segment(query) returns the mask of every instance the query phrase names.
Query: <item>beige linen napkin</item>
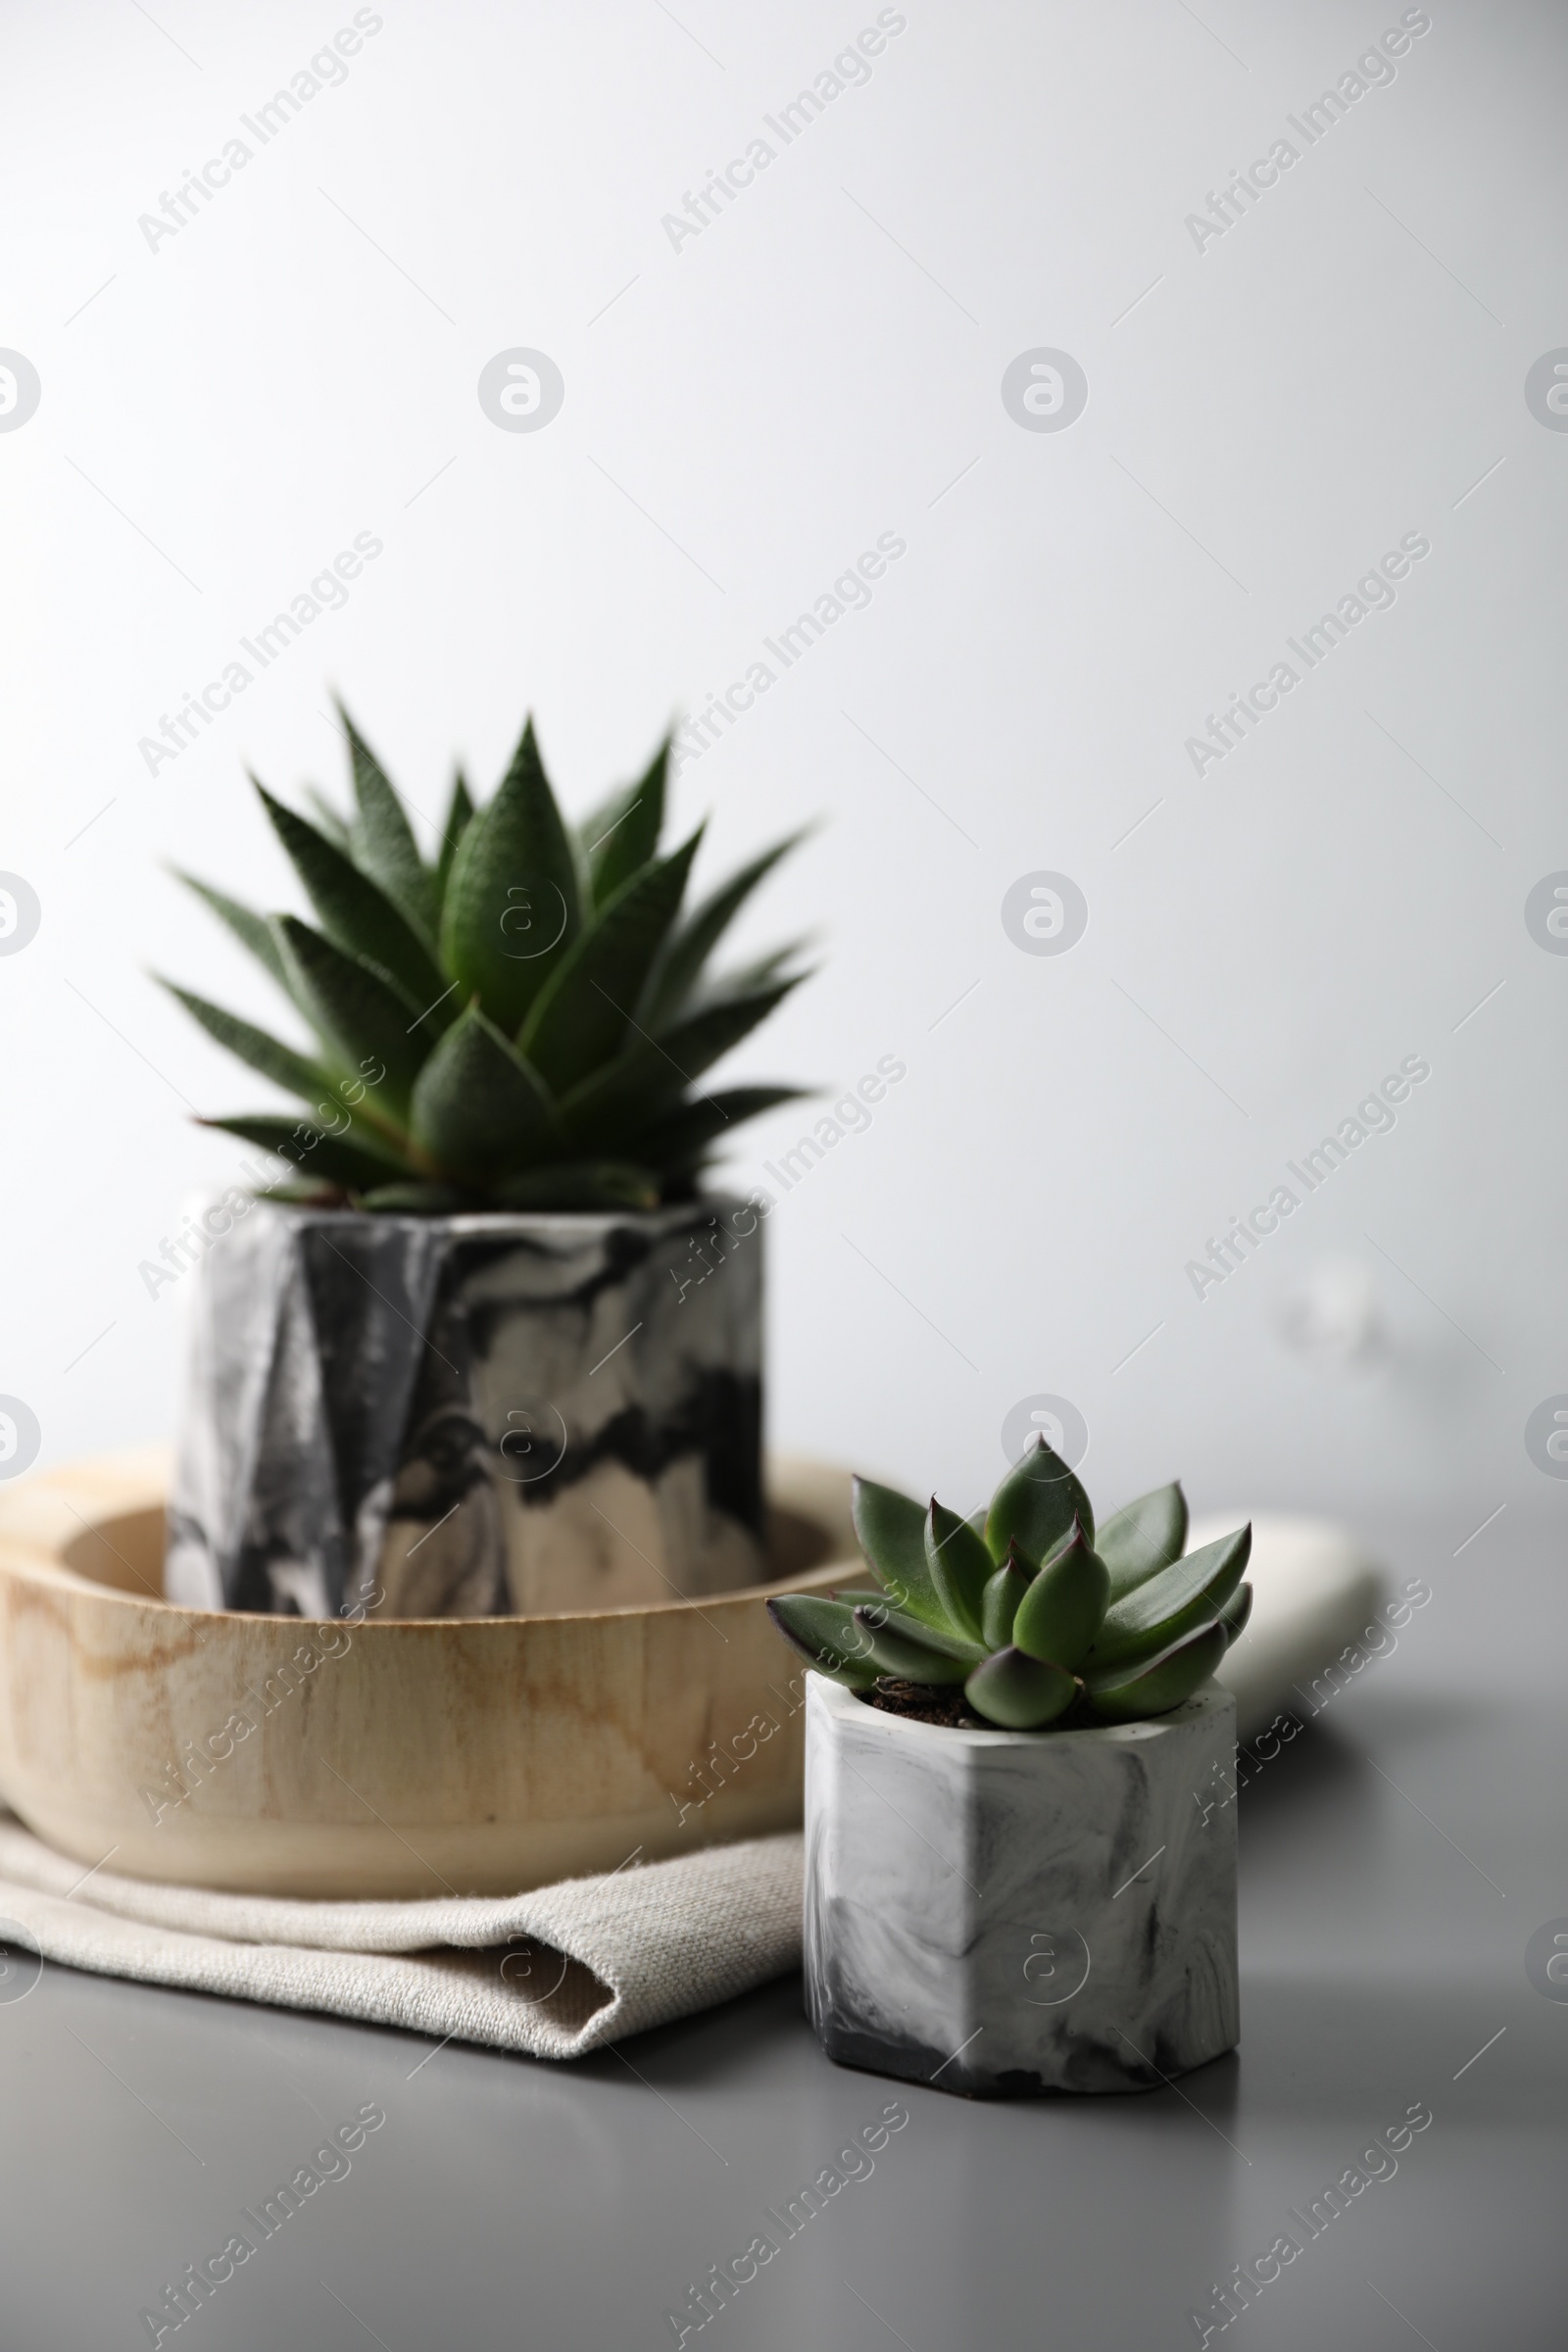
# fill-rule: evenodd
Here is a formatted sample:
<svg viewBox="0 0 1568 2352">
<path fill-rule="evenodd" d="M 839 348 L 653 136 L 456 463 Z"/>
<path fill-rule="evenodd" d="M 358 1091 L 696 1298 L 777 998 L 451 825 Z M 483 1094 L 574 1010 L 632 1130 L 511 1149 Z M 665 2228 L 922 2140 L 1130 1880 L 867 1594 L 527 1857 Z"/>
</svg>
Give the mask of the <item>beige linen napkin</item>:
<svg viewBox="0 0 1568 2352">
<path fill-rule="evenodd" d="M 802 1838 L 791 1834 L 706 1849 L 677 1859 L 565 1882 L 514 1897 L 331 1902 L 237 1895 L 150 1883 L 81 1867 L 41 1842 L 10 1815 L 0 1814 L 0 1938 L 20 1927 L 48 1962 L 151 1983 L 395 2026 L 438 2038 L 455 2037 L 550 2059 L 564 2059 L 711 2006 L 798 1967 L 801 1953 Z"/>
</svg>

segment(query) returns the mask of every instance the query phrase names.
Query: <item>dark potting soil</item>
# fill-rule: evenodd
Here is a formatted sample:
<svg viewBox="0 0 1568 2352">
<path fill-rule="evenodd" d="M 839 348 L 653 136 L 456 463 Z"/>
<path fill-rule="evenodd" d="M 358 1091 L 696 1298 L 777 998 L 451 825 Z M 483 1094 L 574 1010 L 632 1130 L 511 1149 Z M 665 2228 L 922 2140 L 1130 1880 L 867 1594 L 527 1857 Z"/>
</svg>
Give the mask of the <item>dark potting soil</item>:
<svg viewBox="0 0 1568 2352">
<path fill-rule="evenodd" d="M 1001 1727 L 979 1716 L 967 1703 L 961 1686 L 931 1686 L 889 1677 L 855 1694 L 863 1702 L 879 1710 L 947 1728 L 969 1728 L 995 1732 Z M 1054 1731 L 1080 1728 L 1095 1721 L 1080 1690 L 1072 1706 L 1038 1736 Z"/>
<path fill-rule="evenodd" d="M 865 1703 L 886 1712 L 949 1728 L 992 1729 L 968 1706 L 960 1685 L 931 1686 L 886 1677 L 858 1694 Z"/>
</svg>

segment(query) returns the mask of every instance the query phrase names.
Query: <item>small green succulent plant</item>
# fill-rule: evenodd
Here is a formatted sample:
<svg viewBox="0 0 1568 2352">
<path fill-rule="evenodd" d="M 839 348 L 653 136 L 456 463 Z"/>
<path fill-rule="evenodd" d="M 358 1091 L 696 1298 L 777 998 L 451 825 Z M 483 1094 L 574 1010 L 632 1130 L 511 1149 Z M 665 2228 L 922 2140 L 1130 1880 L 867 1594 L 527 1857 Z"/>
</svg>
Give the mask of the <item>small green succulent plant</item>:
<svg viewBox="0 0 1568 2352">
<path fill-rule="evenodd" d="M 1160 1715 L 1183 1703 L 1213 1671 L 1248 1620 L 1252 1589 L 1242 1581 L 1250 1548 L 1250 1525 L 1184 1557 L 1189 1512 L 1178 1483 L 1128 1503 L 1097 1531 L 1088 1494 L 1070 1469 L 1041 1439 L 1006 1473 L 985 1512 L 963 1520 L 933 1498 L 928 1509 L 900 1493 L 860 1478 L 855 1482 L 854 1518 L 859 1545 L 881 1585 L 826 1597 L 787 1593 L 767 1603 L 776 1625 L 818 1671 L 857 1690 L 890 1680 L 925 1687 L 961 1686 L 970 1711 L 985 1723 L 1017 1732 L 1125 1722 Z"/>
<path fill-rule="evenodd" d="M 725 975 L 710 977 L 707 962 L 734 915 L 794 840 L 770 847 L 685 913 L 683 901 L 702 830 L 661 857 L 669 748 L 573 833 L 563 820 L 529 722 L 495 796 L 477 808 L 459 774 L 436 857 L 422 856 L 397 792 L 344 711 L 356 806 L 346 817 L 316 795 L 313 821 L 256 788 L 312 903 L 319 928 L 289 915 L 264 916 L 192 876 L 181 876 L 258 958 L 316 1037 L 304 1053 L 188 990 L 165 983 L 215 1040 L 310 1107 L 305 1120 L 270 1113 L 207 1121 L 280 1155 L 299 1171 L 287 1197 L 391 1211 L 651 1207 L 692 1195 L 710 1152 L 743 1121 L 802 1091 L 755 1084 L 706 1092 L 697 1082 L 807 975 L 793 966 L 801 942 Z"/>
</svg>

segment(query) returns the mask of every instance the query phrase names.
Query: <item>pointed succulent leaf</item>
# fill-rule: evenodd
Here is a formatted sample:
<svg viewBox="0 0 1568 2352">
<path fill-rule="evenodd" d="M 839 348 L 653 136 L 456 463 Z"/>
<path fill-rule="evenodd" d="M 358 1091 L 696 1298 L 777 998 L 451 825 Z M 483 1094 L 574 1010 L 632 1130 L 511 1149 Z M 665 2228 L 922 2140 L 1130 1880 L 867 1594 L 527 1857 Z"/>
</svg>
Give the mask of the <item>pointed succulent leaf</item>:
<svg viewBox="0 0 1568 2352">
<path fill-rule="evenodd" d="M 240 941 L 264 965 L 280 987 L 291 994 L 291 985 L 277 942 L 267 917 L 185 872 L 174 867 L 175 876 L 207 904 Z"/>
<path fill-rule="evenodd" d="M 368 964 L 345 953 L 296 917 L 282 916 L 272 918 L 291 989 L 333 1058 L 346 1072 L 359 1072 L 367 1062 L 378 1062 L 384 1072 L 385 1102 L 394 1115 L 403 1114 L 427 1047 L 410 1035 L 407 1004 Z"/>
<path fill-rule="evenodd" d="M 1227 1646 L 1234 1644 L 1246 1628 L 1251 1612 L 1253 1592 L 1250 1583 L 1243 1583 L 1223 1611 L 1220 1620 L 1227 1637 Z"/>
<path fill-rule="evenodd" d="M 466 997 L 477 995 L 486 1013 L 506 1035 L 515 1036 L 529 1008 L 577 934 L 580 922 L 576 860 L 541 760 L 530 719 L 507 775 L 490 802 L 466 826 L 454 858 L 442 911 L 442 960 Z"/>
<path fill-rule="evenodd" d="M 321 832 L 347 855 L 352 855 L 352 839 L 348 823 L 341 814 L 317 787 L 307 787 L 307 796 L 315 812 L 315 821 Z"/>
<path fill-rule="evenodd" d="M 1035 1658 L 1050 1661 L 1072 1672 L 1087 1654 L 1103 1616 L 1109 1592 L 1109 1573 L 1075 1522 L 1070 1538 L 1036 1574 L 1018 1607 L 1011 1632 L 1014 1644 Z"/>
<path fill-rule="evenodd" d="M 869 1660 L 867 1638 L 855 1622 L 853 1610 L 843 1603 L 804 1594 L 782 1594 L 769 1599 L 765 1605 L 775 1625 L 815 1669 L 853 1689 L 866 1689 L 876 1678 L 876 1670 Z"/>
<path fill-rule="evenodd" d="M 710 1146 L 727 1139 L 741 1124 L 783 1102 L 800 1098 L 806 1090 L 784 1086 L 751 1085 L 718 1090 L 682 1104 L 634 1135 L 636 1150 L 651 1165 L 681 1170 L 693 1166 Z"/>
<path fill-rule="evenodd" d="M 398 1163 L 360 1139 L 365 1130 L 356 1126 L 354 1138 L 329 1135 L 312 1123 L 270 1113 L 201 1120 L 199 1124 L 232 1134 L 287 1160 L 308 1175 L 328 1185 L 359 1193 L 384 1184 L 398 1173 Z"/>
<path fill-rule="evenodd" d="M 660 1046 L 691 1081 L 699 1077 L 774 1010 L 807 974 L 802 973 L 755 990 L 718 998 L 660 1033 Z"/>
<path fill-rule="evenodd" d="M 645 1210 L 659 1206 L 661 1195 L 657 1174 L 647 1167 L 620 1161 L 565 1161 L 551 1163 L 505 1178 L 490 1188 L 489 1202 L 504 1209 L 561 1212 Z"/>
<path fill-rule="evenodd" d="M 357 807 L 350 830 L 356 861 L 376 881 L 413 925 L 433 945 L 437 916 L 433 878 L 424 864 L 401 802 L 382 767 L 339 703 L 338 711 L 348 743 Z"/>
<path fill-rule="evenodd" d="M 963 1682 L 975 1661 L 957 1656 L 923 1640 L 900 1633 L 886 1623 L 886 1610 L 856 1607 L 853 1621 L 865 1638 L 867 1658 L 878 1674 L 892 1676 L 926 1685 L 945 1685 Z"/>
<path fill-rule="evenodd" d="M 480 1205 L 473 1195 L 460 1187 L 442 1183 L 412 1180 L 378 1185 L 361 1196 L 359 1205 L 367 1211 L 436 1216 L 460 1214 Z"/>
<path fill-rule="evenodd" d="M 978 1640 L 981 1634 L 985 1590 L 994 1568 L 985 1544 L 966 1520 L 942 1505 L 933 1497 L 922 1531 L 929 1578 L 950 1623 L 959 1634 Z"/>
<path fill-rule="evenodd" d="M 219 1044 L 274 1083 L 312 1104 L 332 1093 L 333 1079 L 322 1066 L 236 1015 L 160 976 L 160 982 Z"/>
<path fill-rule="evenodd" d="M 439 1041 L 418 1075 L 412 1097 L 412 1131 L 432 1166 L 449 1178 L 480 1184 L 548 1156 L 558 1147 L 548 1095 L 535 1072 L 475 1004 L 470 1004 Z"/>
<path fill-rule="evenodd" d="M 1214 1671 L 1226 1649 L 1226 1632 L 1223 1624 L 1214 1623 L 1191 1637 L 1125 1684 L 1095 1689 L 1092 1700 L 1095 1715 L 1103 1722 L 1124 1722 L 1159 1716 L 1184 1703 Z"/>
<path fill-rule="evenodd" d="M 1064 1461 L 1040 1437 L 1027 1446 L 991 1498 L 991 1508 L 986 1514 L 986 1541 L 994 1560 L 1005 1560 L 1008 1544 L 1015 1543 L 1026 1560 L 1038 1569 L 1069 1531 L 1075 1518 L 1092 1544 L 1095 1539 L 1095 1507 Z"/>
<path fill-rule="evenodd" d="M 868 1593 L 854 1596 L 858 1619 L 862 1619 L 874 1631 L 884 1630 L 904 1640 L 916 1642 L 949 1658 L 962 1661 L 966 1668 L 978 1663 L 989 1651 L 984 1642 L 973 1642 L 927 1624 L 911 1613 L 894 1607 L 883 1593 Z"/>
<path fill-rule="evenodd" d="M 1147 1646 L 1135 1660 L 1121 1660 L 1109 1665 L 1098 1665 L 1092 1657 L 1086 1661 L 1078 1675 L 1088 1696 L 1095 1699 L 1100 1691 L 1119 1689 L 1135 1679 L 1140 1680 L 1215 1626 L 1223 1626 L 1223 1619 L 1211 1616 L 1196 1626 L 1187 1626 L 1155 1646 Z"/>
<path fill-rule="evenodd" d="M 752 992 L 785 976 L 786 967 L 803 956 L 817 943 L 814 935 L 805 934 L 792 941 L 770 951 L 747 963 L 700 984 L 686 999 L 684 1010 L 695 1011 L 710 1002 Z M 798 979 L 809 976 L 808 970 L 804 969 L 792 976 Z"/>
<path fill-rule="evenodd" d="M 1179 1482 L 1174 1482 L 1126 1504 L 1097 1531 L 1095 1548 L 1110 1574 L 1110 1598 L 1114 1602 L 1180 1557 L 1187 1539 L 1188 1507 Z"/>
<path fill-rule="evenodd" d="M 1013 1646 L 1001 1649 L 972 1671 L 965 1682 L 965 1695 L 973 1711 L 1001 1728 L 1021 1731 L 1041 1729 L 1064 1712 L 1075 1696 L 1077 1687 L 1073 1677 L 1054 1664 L 1036 1660 Z"/>
<path fill-rule="evenodd" d="M 629 878 L 656 858 L 663 821 L 670 740 L 666 737 L 656 753 L 645 774 L 597 813 L 584 841 L 593 906 L 602 909 Z"/>
<path fill-rule="evenodd" d="M 718 1004 L 664 1032 L 659 1039 L 640 1038 L 588 1078 L 563 1095 L 560 1107 L 563 1129 L 574 1146 L 589 1151 L 612 1148 L 628 1133 L 635 1133 L 669 1106 L 684 1089 L 769 1013 L 796 983 L 790 980 L 748 997 Z"/>
<path fill-rule="evenodd" d="M 941 1631 L 956 1632 L 932 1582 L 925 1554 L 924 1533 L 926 1513 L 914 1498 L 858 1475 L 852 1485 L 852 1517 L 859 1548 L 882 1582 L 886 1597 L 896 1606 Z"/>
<path fill-rule="evenodd" d="M 594 901 L 591 883 L 591 869 L 594 847 L 602 842 L 627 808 L 632 788 L 623 786 L 612 791 L 568 829 L 579 870 L 579 894 L 585 920 L 591 919 Z"/>
<path fill-rule="evenodd" d="M 1249 1525 L 1168 1566 L 1108 1608 L 1089 1653 L 1088 1664 L 1096 1670 L 1122 1664 L 1131 1666 L 1153 1655 L 1216 1618 L 1231 1599 L 1242 1579 L 1250 1553 L 1251 1531 Z"/>
<path fill-rule="evenodd" d="M 985 1585 L 982 1603 L 982 1639 L 987 1648 L 993 1650 L 1006 1646 L 1012 1642 L 1014 1622 L 1018 1606 L 1031 1582 L 1028 1570 L 1019 1562 L 1015 1551 L 1010 1551 L 1007 1561 L 992 1575 Z"/>
<path fill-rule="evenodd" d="M 629 1036 L 635 1036 L 634 1014 L 651 964 L 677 912 L 700 838 L 698 833 L 669 858 L 638 868 L 602 906 L 595 921 L 578 935 L 538 995 L 518 1036 L 519 1048 L 551 1087 L 562 1090 L 607 1063 Z"/>
<path fill-rule="evenodd" d="M 280 803 L 253 778 L 265 808 L 307 892 L 326 936 L 349 954 L 369 961 L 408 1004 L 411 1013 L 419 1013 L 449 997 L 449 984 L 418 935 L 379 886 L 322 833 Z M 445 1010 L 434 1015 L 438 1021 L 451 1015 Z"/>
<path fill-rule="evenodd" d="M 460 770 L 455 776 L 446 819 L 439 843 L 435 876 L 437 899 L 444 906 L 453 862 L 463 836 L 475 813 L 474 806 L 463 775 Z"/>
<path fill-rule="evenodd" d="M 583 1080 L 566 1088 L 558 1099 L 558 1115 L 563 1135 L 573 1152 L 591 1154 L 621 1149 L 681 1106 L 682 1073 L 667 1063 L 641 1039 L 634 1039 L 628 1047 Z"/>
<path fill-rule="evenodd" d="M 698 906 L 668 944 L 651 983 L 649 1000 L 651 1022 L 671 1018 L 682 1006 L 699 981 L 708 957 L 746 900 L 776 863 L 806 836 L 804 830 L 782 840 L 747 863 Z"/>
</svg>

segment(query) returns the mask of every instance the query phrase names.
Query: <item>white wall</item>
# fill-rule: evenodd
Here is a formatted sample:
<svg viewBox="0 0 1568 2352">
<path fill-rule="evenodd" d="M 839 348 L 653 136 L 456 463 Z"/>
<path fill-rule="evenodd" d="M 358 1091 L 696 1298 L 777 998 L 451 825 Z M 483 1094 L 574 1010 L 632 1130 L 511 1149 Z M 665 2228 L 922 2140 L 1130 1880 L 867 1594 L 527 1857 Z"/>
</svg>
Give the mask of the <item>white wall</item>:
<svg viewBox="0 0 1568 2352">
<path fill-rule="evenodd" d="M 1001 1469 L 1003 1417 L 1037 1391 L 1075 1402 L 1102 1496 L 1182 1470 L 1195 1496 L 1381 1508 L 1436 1496 L 1460 1535 L 1497 1504 L 1556 1509 L 1522 1444 L 1527 1413 L 1568 1381 L 1563 1326 L 1561 1004 L 1568 966 L 1526 933 L 1526 893 L 1568 859 L 1560 772 L 1567 440 L 1526 409 L 1526 368 L 1567 339 L 1562 122 L 1568 22 L 1552 8 L 1437 0 L 1428 30 L 1312 149 L 1285 124 L 1401 17 L 1399 6 L 925 5 L 790 147 L 761 126 L 879 15 L 867 5 L 520 7 L 381 3 L 359 54 L 188 222 L 151 250 L 137 222 L 355 17 L 348 4 L 235 10 L 94 0 L 8 24 L 0 126 L 9 270 L 0 337 L 40 371 L 38 413 L 0 441 L 5 645 L 0 862 L 38 893 L 38 936 L 0 964 L 5 1124 L 0 1389 L 31 1404 L 47 1459 L 170 1429 L 179 1299 L 137 1279 L 192 1185 L 226 1178 L 237 1152 L 189 1121 L 263 1095 L 146 978 L 152 964 L 260 1013 L 267 990 L 162 870 L 172 858 L 274 904 L 288 885 L 242 771 L 281 788 L 342 776 L 324 713 L 335 683 L 420 809 L 436 809 L 454 754 L 489 788 L 529 707 L 567 805 L 595 798 L 887 531 L 908 552 L 682 781 L 682 815 L 711 808 L 714 866 L 815 811 L 830 821 L 766 898 L 750 937 L 821 927 L 823 969 L 734 1070 L 845 1083 L 894 1054 L 908 1076 L 771 1219 L 773 1435 L 973 1500 Z M 1183 743 L 1407 532 L 1432 552 L 1243 745 L 1197 775 Z M 1432 1076 L 1240 1270 L 1199 1299 L 1183 1266 L 1409 1054 Z M 150 775 L 137 742 L 362 531 L 384 553 L 196 744 Z M 1360 1370 L 1308 1359 L 1281 1334 L 1290 1294 L 1335 1257 L 1365 1268 L 1386 1350 Z M 565 378 L 563 412 L 537 434 L 496 430 L 475 397 L 480 368 L 511 345 L 546 350 Z M 1004 368 L 1037 346 L 1065 348 L 1088 371 L 1088 410 L 1064 432 L 1022 431 L 1002 405 Z M 1068 955 L 1020 954 L 1000 918 L 1008 885 L 1039 868 L 1075 878 L 1091 921 Z M 661 218 L 760 132 L 779 153 L 728 211 L 674 249 Z M 1184 218 L 1281 135 L 1303 151 L 1250 214 L 1199 249 Z M 760 1126 L 734 1166 L 745 1183 L 808 1122 L 806 1105 Z"/>
</svg>

